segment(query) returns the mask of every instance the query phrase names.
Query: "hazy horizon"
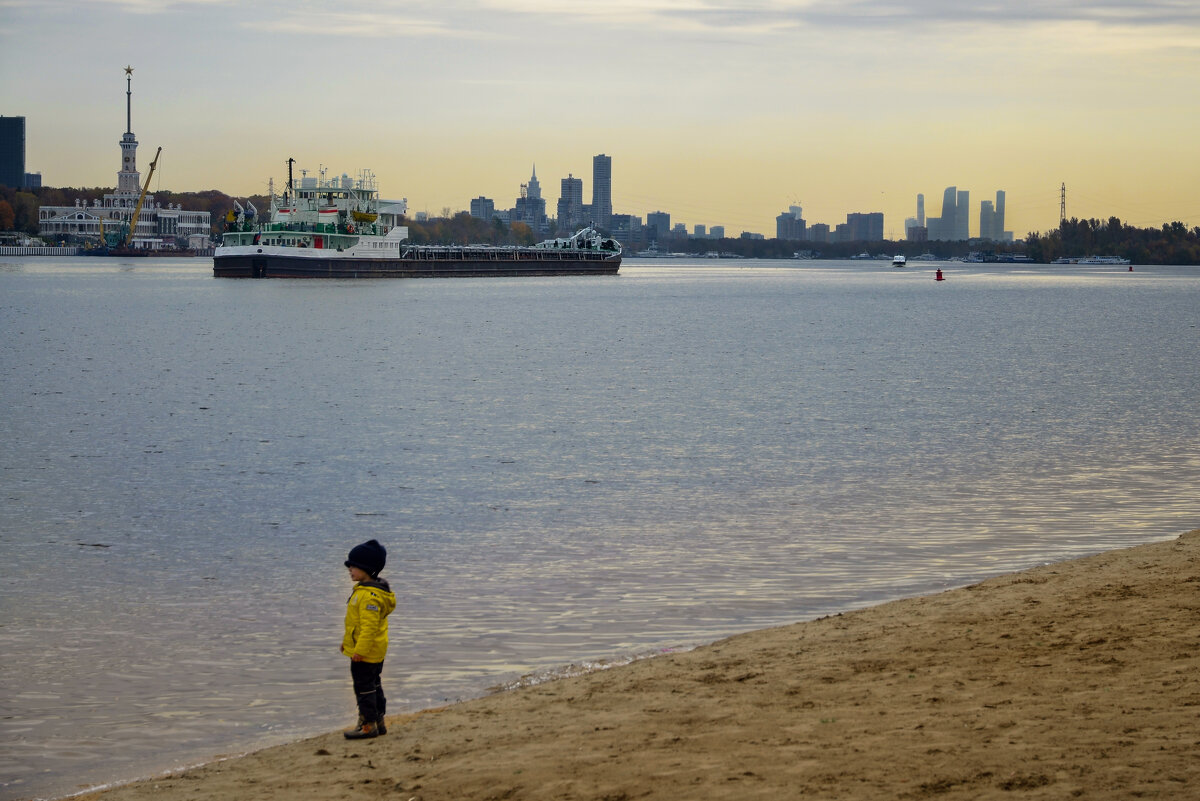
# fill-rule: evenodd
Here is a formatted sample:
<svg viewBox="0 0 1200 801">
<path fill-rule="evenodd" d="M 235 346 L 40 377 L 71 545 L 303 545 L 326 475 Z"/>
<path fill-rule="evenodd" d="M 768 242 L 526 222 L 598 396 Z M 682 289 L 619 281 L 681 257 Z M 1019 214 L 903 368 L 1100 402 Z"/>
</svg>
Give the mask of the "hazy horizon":
<svg viewBox="0 0 1200 801">
<path fill-rule="evenodd" d="M 556 0 L 478 0 L 467 2 L 234 3 L 229 0 L 0 0 L 0 63 L 9 79 L 0 90 L 0 114 L 26 117 L 26 168 L 49 186 L 114 186 L 125 122 L 125 65 L 133 65 L 133 125 L 143 179 L 156 147 L 164 148 L 151 190 L 265 193 L 270 178 L 281 184 L 288 156 L 310 171 L 375 171 L 385 198 L 407 197 L 411 211 L 465 210 L 481 194 L 509 208 L 535 165 L 551 215 L 563 176 L 582 178 L 590 201 L 592 155 L 613 157 L 613 211 L 641 216 L 662 209 L 678 222 L 774 235 L 775 215 L 799 203 L 809 224 L 844 222 L 847 212 L 884 212 L 886 237 L 899 239 L 923 192 L 928 216 L 939 216 L 942 190 L 951 185 L 971 192 L 971 231 L 977 233 L 979 202 L 1007 192 L 1006 228 L 1019 237 L 1058 225 L 1060 184 L 1066 183 L 1068 217 L 1119 217 L 1142 228 L 1177 220 L 1200 226 L 1194 76 L 1200 73 L 1200 7 L 1166 0 L 1056 0 L 967 9 L 941 0 L 906 2 L 622 0 L 599 7 Z"/>
</svg>

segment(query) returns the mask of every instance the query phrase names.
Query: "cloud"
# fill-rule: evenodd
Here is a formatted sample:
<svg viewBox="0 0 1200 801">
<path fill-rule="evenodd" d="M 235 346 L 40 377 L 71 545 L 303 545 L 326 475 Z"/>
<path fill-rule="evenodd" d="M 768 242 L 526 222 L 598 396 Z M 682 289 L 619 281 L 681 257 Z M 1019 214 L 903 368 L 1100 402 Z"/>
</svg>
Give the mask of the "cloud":
<svg viewBox="0 0 1200 801">
<path fill-rule="evenodd" d="M 960 0 L 752 0 L 743 3 L 724 0 L 614 0 L 604 3 L 580 3 L 575 0 L 478 0 L 478 5 L 491 11 L 535 15 L 545 19 L 582 20 L 624 27 L 656 22 L 674 30 L 682 28 L 758 33 L 806 27 L 857 28 L 883 26 L 933 26 L 979 24 L 1028 25 L 1063 22 L 1090 22 L 1102 25 L 1200 25 L 1200 5 L 1188 0 L 1029 0 L 964 3 Z"/>
<path fill-rule="evenodd" d="M 1151 28 L 1200 29 L 1200 4 L 1190 0 L 958 0 L 608 0 L 599 3 L 576 0 L 350 0 L 258 0 L 85 0 L 86 7 L 107 7 L 135 15 L 211 7 L 235 9 L 243 26 L 258 30 L 366 38 L 407 37 L 472 38 L 521 35 L 522 29 L 569 28 L 580 24 L 629 32 L 715 36 L 746 39 L 824 30 L 840 31 L 899 30 L 929 31 L 970 28 L 1042 28 L 1064 23 L 1086 23 L 1102 28 Z M 16 8 L 78 7 L 63 0 L 0 0 L 0 7 Z"/>
<path fill-rule="evenodd" d="M 292 9 L 243 21 L 243 27 L 273 32 L 327 37 L 332 36 L 363 38 L 433 37 L 478 38 L 487 35 L 481 31 L 464 30 L 443 19 L 380 11 L 377 4 L 371 9 L 354 10 L 347 2 L 319 9 Z"/>
<path fill-rule="evenodd" d="M 115 6 L 131 13 L 144 14 L 154 14 L 163 13 L 178 8 L 198 6 L 219 6 L 236 5 L 235 0 L 84 0 L 83 5 L 95 7 L 104 6 Z M 78 10 L 79 3 L 60 0 L 13 0 L 12 5 L 23 5 L 33 8 L 44 9 L 49 6 L 57 6 L 71 10 Z"/>
</svg>

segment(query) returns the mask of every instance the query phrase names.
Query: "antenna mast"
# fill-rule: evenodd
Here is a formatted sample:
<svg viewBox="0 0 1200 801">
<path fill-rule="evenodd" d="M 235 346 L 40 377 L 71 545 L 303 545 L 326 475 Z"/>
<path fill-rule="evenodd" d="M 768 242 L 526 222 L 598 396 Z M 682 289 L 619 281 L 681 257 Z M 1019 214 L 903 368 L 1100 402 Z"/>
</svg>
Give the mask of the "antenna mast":
<svg viewBox="0 0 1200 801">
<path fill-rule="evenodd" d="M 132 66 L 127 66 L 125 70 L 127 77 L 127 129 L 126 133 L 131 133 L 131 77 L 133 70 Z"/>
<path fill-rule="evenodd" d="M 1066 191 L 1065 182 L 1063 182 L 1061 186 L 1060 203 L 1060 224 L 1066 220 Z"/>
</svg>

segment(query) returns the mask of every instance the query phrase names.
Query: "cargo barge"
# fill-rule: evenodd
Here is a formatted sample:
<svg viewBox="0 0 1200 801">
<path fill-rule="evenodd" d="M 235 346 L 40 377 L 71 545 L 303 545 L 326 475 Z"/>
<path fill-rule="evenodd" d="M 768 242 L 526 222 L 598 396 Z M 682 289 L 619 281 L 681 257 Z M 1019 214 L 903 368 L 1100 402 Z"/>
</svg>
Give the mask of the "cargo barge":
<svg viewBox="0 0 1200 801">
<path fill-rule="evenodd" d="M 221 244 L 214 252 L 214 276 L 236 278 L 379 278 L 601 275 L 617 274 L 621 261 L 621 244 L 588 226 L 567 238 L 548 240 L 532 246 L 418 245 L 408 242 L 408 230 L 395 215 L 381 213 L 375 177 L 366 171 L 354 179 L 346 175 L 333 179 L 303 177 L 298 188 L 291 179 L 289 160 L 289 181 L 281 198 L 272 197 L 267 221 L 260 221 L 252 204 L 228 214 Z"/>
</svg>

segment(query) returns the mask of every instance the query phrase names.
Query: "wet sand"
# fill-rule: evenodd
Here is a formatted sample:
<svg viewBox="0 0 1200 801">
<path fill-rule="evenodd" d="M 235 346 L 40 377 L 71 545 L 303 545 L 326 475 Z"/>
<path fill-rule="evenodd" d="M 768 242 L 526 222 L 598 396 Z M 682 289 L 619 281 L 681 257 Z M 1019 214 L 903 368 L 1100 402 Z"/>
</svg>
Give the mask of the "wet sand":
<svg viewBox="0 0 1200 801">
<path fill-rule="evenodd" d="M 696 649 L 389 720 L 387 736 L 351 743 L 338 732 L 81 797 L 90 801 L 181 799 L 239 801 L 248 798 L 451 800 L 484 799 L 907 799 L 1059 799 L 1200 798 L 1200 529 L 1171 540 L 1001 576 L 969 587 L 779 628 L 751 632 Z"/>
</svg>

